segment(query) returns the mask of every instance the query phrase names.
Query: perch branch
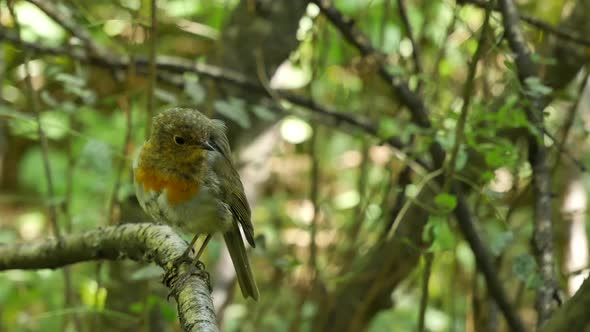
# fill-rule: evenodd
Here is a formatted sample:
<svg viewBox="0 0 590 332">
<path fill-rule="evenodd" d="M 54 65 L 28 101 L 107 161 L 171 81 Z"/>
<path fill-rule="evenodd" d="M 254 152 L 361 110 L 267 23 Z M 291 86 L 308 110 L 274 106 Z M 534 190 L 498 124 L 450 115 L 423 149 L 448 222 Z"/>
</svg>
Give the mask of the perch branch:
<svg viewBox="0 0 590 332">
<path fill-rule="evenodd" d="M 125 224 L 93 230 L 81 234 L 65 235 L 59 240 L 54 238 L 27 243 L 6 245 L 0 246 L 0 271 L 16 269 L 32 270 L 47 268 L 54 269 L 81 262 L 99 260 L 114 260 L 128 258 L 138 261 L 152 261 L 166 270 L 170 262 L 182 255 L 186 247 L 186 243 L 168 226 L 145 223 L 140 224 Z M 180 263 L 177 273 L 171 275 L 170 279 L 166 283 L 177 303 L 177 308 L 181 325 L 186 332 L 214 332 L 218 330 L 205 272 L 197 269 L 188 263 Z"/>
</svg>

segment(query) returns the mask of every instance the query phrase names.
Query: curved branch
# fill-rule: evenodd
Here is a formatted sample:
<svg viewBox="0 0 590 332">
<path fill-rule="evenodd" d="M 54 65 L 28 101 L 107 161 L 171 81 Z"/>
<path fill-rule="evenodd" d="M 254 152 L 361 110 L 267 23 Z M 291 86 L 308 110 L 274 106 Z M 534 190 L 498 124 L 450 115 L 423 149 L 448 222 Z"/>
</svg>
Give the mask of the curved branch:
<svg viewBox="0 0 590 332">
<path fill-rule="evenodd" d="M 590 47 L 590 40 L 586 38 L 582 35 L 573 31 L 554 26 L 549 23 L 537 18 L 523 14 L 519 13 L 517 19 L 521 20 L 532 26 L 537 28 L 562 39 L 576 43 L 583 46 Z M 462 5 L 466 4 L 470 4 L 480 8 L 485 9 L 487 5 L 487 1 L 477 0 L 459 0 L 458 3 Z M 497 7 L 493 9 L 496 11 L 501 11 Z"/>
<path fill-rule="evenodd" d="M 541 330 L 541 332 L 574 331 L 586 331 L 590 323 L 590 315 L 587 314 L 587 309 L 590 305 L 590 279 L 587 278 L 582 285 L 576 294 L 552 315 L 551 319 L 549 320 Z"/>
<path fill-rule="evenodd" d="M 60 240 L 54 238 L 27 243 L 6 245 L 0 246 L 0 271 L 15 269 L 32 270 L 46 268 L 59 268 L 70 264 L 100 259 L 113 260 L 128 258 L 138 261 L 152 261 L 167 271 L 170 263 L 175 259 L 181 256 L 186 248 L 186 242 L 168 226 L 148 223 L 126 224 L 96 229 L 80 234 L 63 236 Z M 185 332 L 213 332 L 218 331 L 215 315 L 209 289 L 207 273 L 183 261 L 175 270 L 167 272 L 166 285 L 171 289 L 171 295 L 176 299 L 180 322 Z"/>
<path fill-rule="evenodd" d="M 165 56 L 160 56 L 155 63 L 158 71 L 157 79 L 176 87 L 182 87 L 184 82 L 169 73 L 175 74 L 194 73 L 202 76 L 207 79 L 223 82 L 260 95 L 269 96 L 269 91 L 259 83 L 238 72 L 209 64 L 196 63 L 183 59 Z M 66 48 L 45 46 L 38 43 L 34 43 L 18 40 L 0 26 L 0 41 L 5 41 L 25 48 L 36 54 L 45 55 L 61 56 L 99 67 L 114 69 L 127 69 L 130 65 L 130 59 L 114 56 L 102 57 L 79 50 L 71 50 Z M 313 100 L 300 95 L 281 90 L 272 90 L 272 93 L 289 102 L 307 109 L 321 118 L 336 124 L 343 124 L 349 127 L 357 129 L 371 136 L 379 138 L 378 127 L 348 112 L 341 112 L 318 103 Z M 147 74 L 148 58 L 136 57 L 133 64 L 141 74 Z M 401 151 L 405 151 L 407 147 L 399 138 L 391 137 L 382 142 Z M 419 158 L 415 161 L 425 168 L 429 168 L 428 164 L 423 160 Z"/>
<path fill-rule="evenodd" d="M 492 263 L 491 255 L 487 247 L 480 237 L 475 226 L 475 220 L 460 187 L 452 184 L 452 194 L 457 197 L 457 206 L 454 211 L 454 215 L 463 234 L 476 258 L 478 267 L 485 278 L 491 295 L 495 300 L 505 317 L 508 324 L 513 331 L 522 332 L 527 331 L 523 323 L 509 301 L 506 291 L 499 278 L 496 270 Z M 380 56 L 380 52 L 371 43 L 369 38 L 361 31 L 357 27 L 351 19 L 345 16 L 336 8 L 327 1 L 323 0 L 310 0 L 317 5 L 322 13 L 351 45 L 355 47 L 364 56 Z M 380 78 L 389 84 L 395 94 L 411 113 L 413 122 L 423 128 L 427 129 L 432 127 L 428 107 L 420 96 L 412 91 L 403 79 L 389 71 L 385 66 L 381 65 L 378 71 Z M 436 142 L 430 146 L 430 154 L 436 169 L 443 167 L 446 155 L 440 143 Z M 439 177 L 439 182 L 444 179 Z"/>
</svg>

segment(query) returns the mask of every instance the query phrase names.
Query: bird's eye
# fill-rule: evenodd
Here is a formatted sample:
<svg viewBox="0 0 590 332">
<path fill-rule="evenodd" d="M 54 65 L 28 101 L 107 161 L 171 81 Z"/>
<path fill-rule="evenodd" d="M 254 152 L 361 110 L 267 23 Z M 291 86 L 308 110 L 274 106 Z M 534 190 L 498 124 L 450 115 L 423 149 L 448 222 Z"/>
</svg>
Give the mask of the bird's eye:
<svg viewBox="0 0 590 332">
<path fill-rule="evenodd" d="M 184 145 L 185 143 L 185 139 L 179 136 L 174 136 L 174 142 L 178 145 Z"/>
</svg>

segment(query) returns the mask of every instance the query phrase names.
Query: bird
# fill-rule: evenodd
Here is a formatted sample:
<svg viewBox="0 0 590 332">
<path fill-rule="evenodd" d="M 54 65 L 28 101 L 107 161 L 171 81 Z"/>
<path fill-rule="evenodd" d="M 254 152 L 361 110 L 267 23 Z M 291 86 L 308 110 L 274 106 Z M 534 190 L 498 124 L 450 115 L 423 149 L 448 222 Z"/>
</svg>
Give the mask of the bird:
<svg viewBox="0 0 590 332">
<path fill-rule="evenodd" d="M 133 162 L 133 173 L 136 195 L 143 210 L 157 222 L 162 222 L 194 235 L 187 249 L 180 258 L 189 256 L 200 235 L 206 238 L 193 259 L 197 261 L 214 233 L 222 233 L 236 272 L 238 282 L 244 297 L 258 300 L 259 293 L 246 251 L 244 240 L 240 228 L 250 246 L 255 247 L 254 234 L 250 207 L 245 194 L 243 185 L 232 158 L 224 121 L 211 119 L 197 110 L 189 108 L 171 108 L 153 117 L 150 136 L 140 148 Z"/>
</svg>

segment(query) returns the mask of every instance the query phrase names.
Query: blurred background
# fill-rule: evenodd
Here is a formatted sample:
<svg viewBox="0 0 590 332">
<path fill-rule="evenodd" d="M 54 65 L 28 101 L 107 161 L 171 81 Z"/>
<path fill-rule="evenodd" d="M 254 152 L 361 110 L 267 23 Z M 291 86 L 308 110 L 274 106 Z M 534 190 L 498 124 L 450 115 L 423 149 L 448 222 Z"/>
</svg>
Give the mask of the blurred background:
<svg viewBox="0 0 590 332">
<path fill-rule="evenodd" d="M 219 235 L 210 243 L 203 259 L 211 276 L 215 309 L 222 331 L 504 331 L 508 328 L 477 270 L 478 262 L 462 236 L 452 213 L 459 198 L 432 179 L 442 175 L 459 184 L 509 300 L 528 327 L 536 323 L 535 294 L 543 282 L 532 245 L 533 221 L 532 168 L 528 160 L 526 134 L 532 130 L 520 98 L 521 86 L 503 30 L 501 14 L 494 12 L 482 37 L 486 1 L 418 0 L 336 0 L 331 3 L 355 24 L 377 51 L 363 54 L 309 1 L 265 0 L 102 0 L 17 0 L 0 2 L 0 244 L 41 241 L 52 236 L 79 233 L 102 226 L 151 221 L 137 205 L 132 184 L 131 161 L 146 132 L 151 116 L 171 107 L 193 107 L 228 124 L 231 143 L 253 212 L 257 248 L 248 251 L 262 296 L 258 303 L 244 301 L 235 283 L 233 268 Z M 517 1 L 525 19 L 520 23 L 542 77 L 527 86 L 543 97 L 546 128 L 553 138 L 536 133 L 546 143 L 552 187 L 552 215 L 556 280 L 566 299 L 578 289 L 587 272 L 588 258 L 586 211 L 589 178 L 579 165 L 588 163 L 588 98 L 584 65 L 588 62 L 589 1 L 546 1 Z M 0 273 L 0 331 L 180 331 L 175 303 L 166 299 L 168 291 L 160 282 L 162 270 L 153 264 L 118 261 L 80 263 L 63 269 L 27 271 L 13 270 Z M 408 91 L 426 105 L 431 126 L 424 126 L 407 109 L 412 107 L 382 76 L 382 69 L 407 83 Z M 428 151 L 435 141 L 453 158 L 451 169 L 436 169 Z M 456 129 L 467 97 L 471 102 L 462 132 Z M 468 67 L 479 48 L 477 72 Z M 566 30 L 565 38 L 550 30 L 551 26 Z M 470 73 L 474 74 L 473 83 L 465 87 Z"/>
</svg>

